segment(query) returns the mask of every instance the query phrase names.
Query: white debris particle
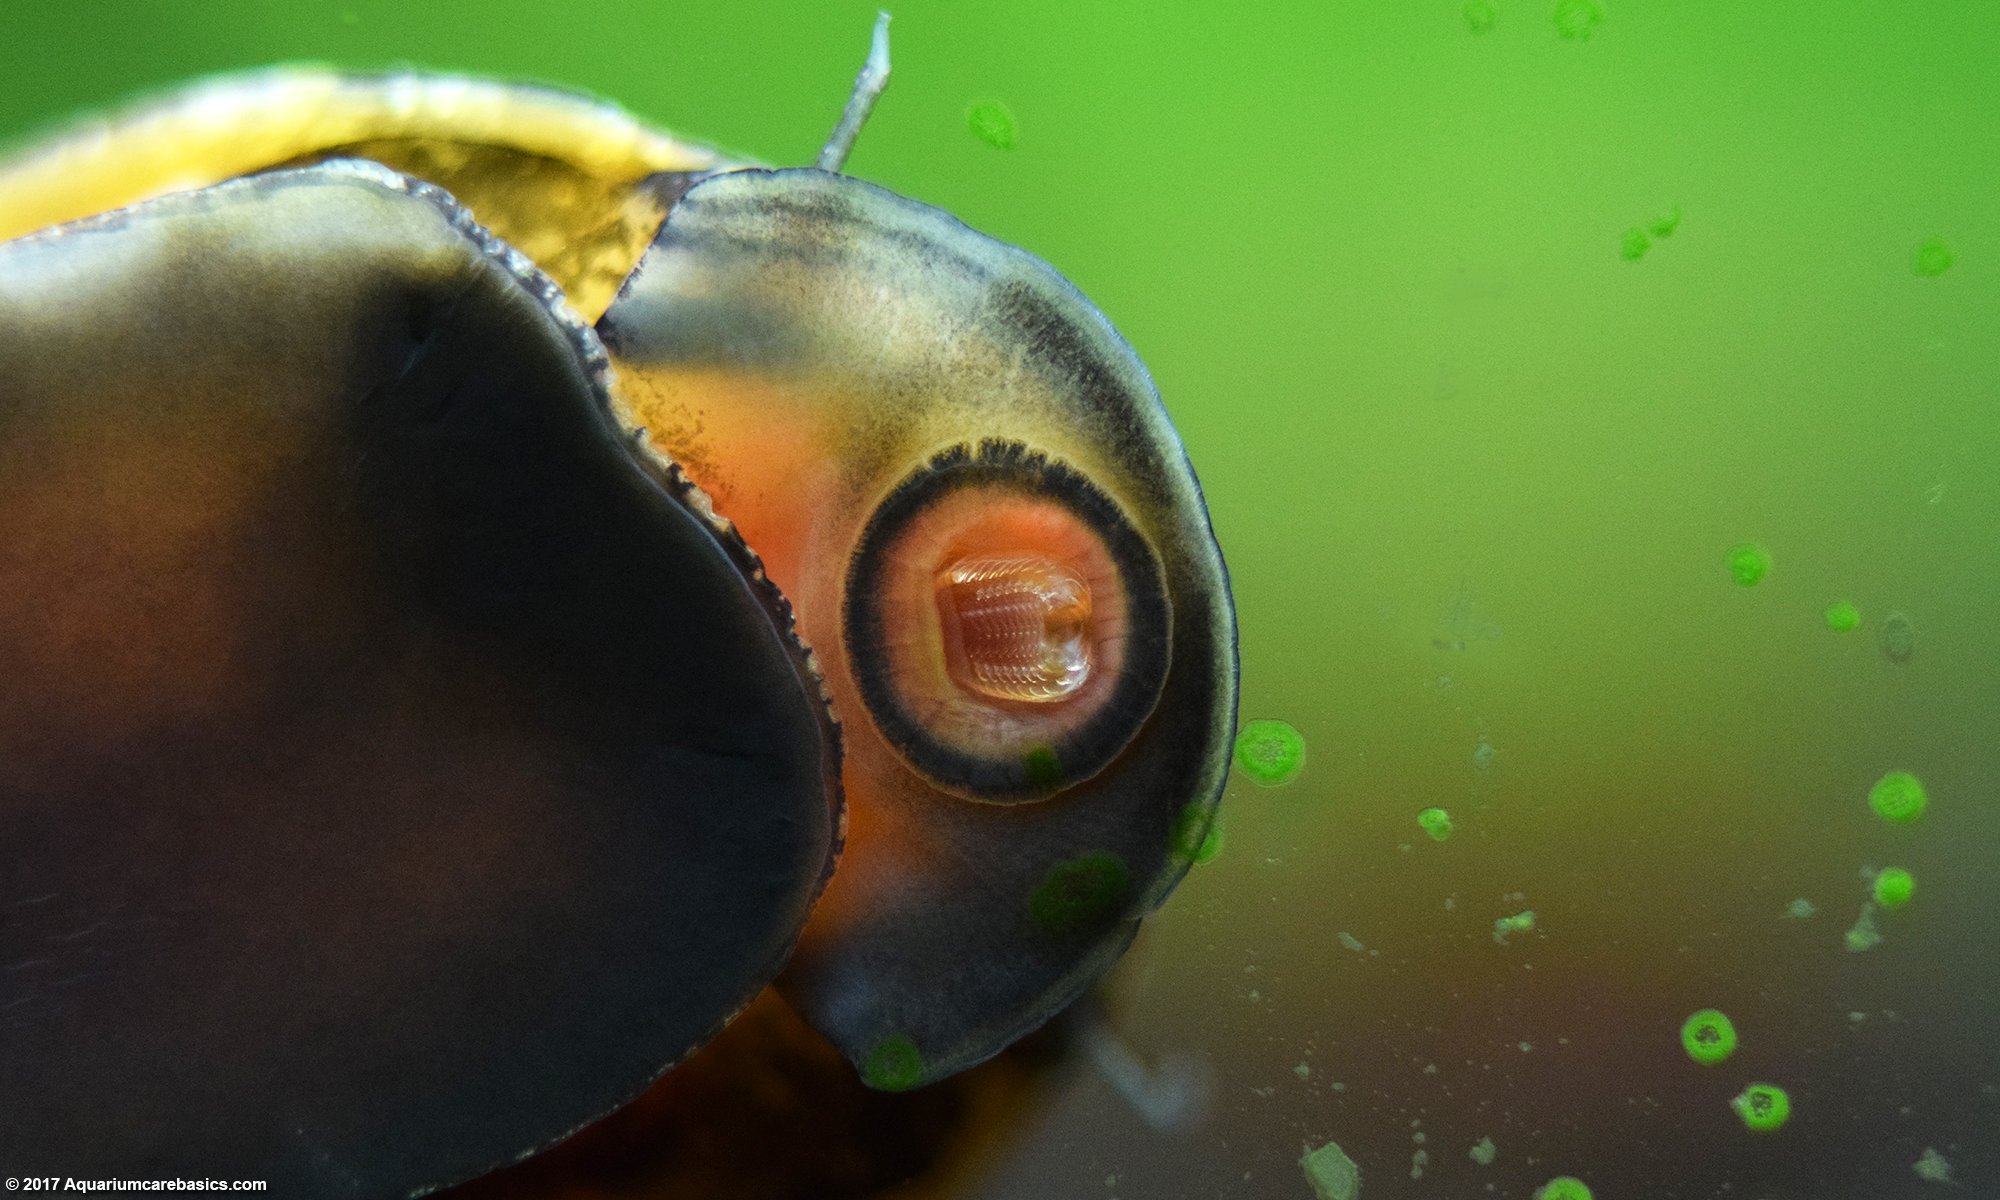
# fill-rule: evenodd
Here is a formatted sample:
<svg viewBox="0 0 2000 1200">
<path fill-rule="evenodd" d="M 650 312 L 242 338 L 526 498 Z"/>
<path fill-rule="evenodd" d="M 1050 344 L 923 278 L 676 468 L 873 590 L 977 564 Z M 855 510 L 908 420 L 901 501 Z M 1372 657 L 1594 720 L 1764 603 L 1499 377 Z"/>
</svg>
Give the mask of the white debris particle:
<svg viewBox="0 0 2000 1200">
<path fill-rule="evenodd" d="M 1783 916 L 1790 919 L 1806 919 L 1815 915 L 1817 911 L 1816 907 L 1807 899 L 1802 897 L 1792 900 Z"/>
<path fill-rule="evenodd" d="M 1308 1148 L 1300 1161 L 1300 1165 L 1318 1200 L 1356 1200 L 1359 1195 L 1360 1172 L 1358 1166 L 1336 1143 L 1330 1142 L 1316 1149 Z"/>
<path fill-rule="evenodd" d="M 1337 934 L 1338 939 L 1343 947 L 1354 952 L 1365 952 L 1366 946 L 1350 933 L 1343 930 Z"/>
<path fill-rule="evenodd" d="M 1880 943 L 1882 939 L 1873 922 L 1873 903 L 1863 902 L 1855 924 L 1844 934 L 1844 943 L 1848 951 L 1857 953 L 1870 950 Z"/>
<path fill-rule="evenodd" d="M 1943 1183 L 1953 1183 L 1950 1164 L 1935 1148 L 1926 1147 L 1918 1160 L 1913 1165 L 1913 1169 L 1919 1178 L 1928 1182 Z"/>
</svg>

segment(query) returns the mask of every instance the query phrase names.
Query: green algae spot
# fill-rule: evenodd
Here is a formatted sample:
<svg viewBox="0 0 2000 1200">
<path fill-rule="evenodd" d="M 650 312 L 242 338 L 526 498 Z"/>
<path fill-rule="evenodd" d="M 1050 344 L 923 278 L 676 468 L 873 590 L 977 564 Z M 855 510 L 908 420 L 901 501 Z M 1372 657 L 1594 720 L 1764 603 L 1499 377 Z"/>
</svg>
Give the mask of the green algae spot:
<svg viewBox="0 0 2000 1200">
<path fill-rule="evenodd" d="M 1849 602 L 1841 601 L 1832 604 L 1825 610 L 1825 621 L 1829 629 L 1839 633 L 1851 632 L 1861 624 L 1861 614 L 1856 606 Z"/>
<path fill-rule="evenodd" d="M 1317 1200 L 1355 1200 L 1359 1195 L 1360 1173 L 1358 1165 L 1335 1143 L 1330 1142 L 1316 1149 L 1309 1148 L 1300 1160 L 1301 1169 L 1312 1187 Z"/>
<path fill-rule="evenodd" d="M 1050 791 L 1058 789 L 1063 781 L 1064 775 L 1060 761 L 1053 747 L 1046 744 L 1037 744 L 1028 749 L 1023 758 L 1023 766 L 1029 782 L 1039 790 Z"/>
<path fill-rule="evenodd" d="M 1771 1132 L 1785 1124 L 1790 1114 L 1789 1097 L 1783 1089 L 1770 1084 L 1752 1083 L 1730 1101 L 1748 1129 L 1758 1132 Z"/>
<path fill-rule="evenodd" d="M 1915 645 L 1913 625 L 1908 615 L 1900 611 L 1891 611 L 1883 621 L 1878 631 L 1878 643 L 1885 657 L 1895 664 L 1906 663 L 1913 657 Z"/>
<path fill-rule="evenodd" d="M 1172 852 L 1181 860 L 1199 865 L 1209 862 L 1222 850 L 1224 843 L 1223 818 L 1219 809 L 1213 810 L 1197 800 L 1185 806 L 1177 817 L 1172 834 Z"/>
<path fill-rule="evenodd" d="M 1516 914 L 1496 919 L 1493 925 L 1493 937 L 1497 944 L 1506 944 L 1509 934 L 1529 932 L 1535 928 L 1535 914 L 1531 909 Z"/>
<path fill-rule="evenodd" d="M 1692 1060 L 1704 1066 L 1715 1065 L 1727 1059 L 1736 1049 L 1738 1039 L 1732 1023 L 1726 1015 L 1715 1009 L 1705 1009 L 1696 1012 L 1687 1018 L 1681 1029 L 1681 1039 L 1684 1048 Z"/>
<path fill-rule="evenodd" d="M 1447 811 L 1440 807 L 1430 807 L 1421 811 L 1417 817 L 1417 822 L 1434 841 L 1442 842 L 1450 837 L 1453 831 L 1453 823 Z"/>
<path fill-rule="evenodd" d="M 1297 729 L 1285 721 L 1274 719 L 1258 719 L 1245 723 L 1235 743 L 1235 758 L 1242 770 L 1258 783 L 1268 786 L 1280 785 L 1294 777 L 1303 765 L 1305 750 L 1303 738 Z"/>
<path fill-rule="evenodd" d="M 1119 856 L 1107 851 L 1094 851 L 1054 864 L 1029 898 L 1030 914 L 1038 926 L 1050 934 L 1066 934 L 1094 923 L 1115 908 L 1122 899 L 1129 880 L 1128 868 Z"/>
<path fill-rule="evenodd" d="M 1567 40 L 1588 40 L 1602 21 L 1604 14 L 1600 0 L 1559 0 L 1554 10 L 1553 19 L 1559 34 Z"/>
<path fill-rule="evenodd" d="M 1883 819 L 1896 825 L 1911 825 L 1921 818 L 1927 807 L 1927 793 L 1917 777 L 1906 771 L 1890 771 L 1882 776 L 1871 788 L 1868 798 L 1869 805 Z"/>
<path fill-rule="evenodd" d="M 1535 1200 L 1592 1200 L 1592 1192 L 1581 1180 L 1571 1176 L 1560 1176 L 1550 1180 L 1535 1192 Z"/>
<path fill-rule="evenodd" d="M 862 1070 L 863 1081 L 869 1087 L 883 1091 L 907 1091 L 917 1086 L 923 1073 L 922 1057 L 914 1042 L 906 1036 L 897 1034 L 879 1040 L 865 1058 Z"/>
<path fill-rule="evenodd" d="M 1954 1182 L 1951 1165 L 1934 1147 L 1926 1147 L 1919 1158 L 1912 1166 L 1914 1173 L 1921 1179 L 1927 1182 L 1950 1184 Z"/>
<path fill-rule="evenodd" d="M 1861 953 L 1871 950 L 1882 942 L 1882 938 L 1874 923 L 1873 914 L 1874 904 L 1865 901 L 1861 906 L 1855 923 L 1843 934 L 1843 944 L 1849 953 Z"/>
<path fill-rule="evenodd" d="M 969 130 L 983 142 L 997 149 L 1010 150 L 1016 145 L 1017 127 L 1014 116 L 1005 105 L 996 100 L 983 100 L 974 104 L 968 109 L 966 117 Z"/>
<path fill-rule="evenodd" d="M 1676 231 L 1681 219 L 1681 210 L 1677 206 L 1645 226 L 1634 226 L 1624 233 L 1621 243 L 1621 256 L 1628 261 L 1635 262 L 1643 258 L 1650 248 L 1652 239 L 1668 239 Z"/>
<path fill-rule="evenodd" d="M 1874 878 L 1873 891 L 1875 903 L 1888 910 L 1900 909 L 1913 898 L 1915 883 L 1914 877 L 1908 870 L 1898 867 L 1891 867 L 1883 870 Z"/>
<path fill-rule="evenodd" d="M 1497 17 L 1494 5 L 1488 0 L 1467 0 L 1462 10 L 1464 19 L 1471 32 L 1475 34 L 1483 34 L 1491 31 L 1494 27 Z"/>
<path fill-rule="evenodd" d="M 1939 276 L 1951 267 L 1955 258 L 1949 246 L 1940 237 L 1924 240 L 1917 248 L 1914 256 L 1913 269 L 1918 276 L 1929 278 Z"/>
<path fill-rule="evenodd" d="M 1745 542 L 1732 547 L 1728 556 L 1728 564 L 1731 575 L 1739 586 L 1747 587 L 1756 586 L 1771 568 L 1771 556 L 1761 545 Z"/>
</svg>

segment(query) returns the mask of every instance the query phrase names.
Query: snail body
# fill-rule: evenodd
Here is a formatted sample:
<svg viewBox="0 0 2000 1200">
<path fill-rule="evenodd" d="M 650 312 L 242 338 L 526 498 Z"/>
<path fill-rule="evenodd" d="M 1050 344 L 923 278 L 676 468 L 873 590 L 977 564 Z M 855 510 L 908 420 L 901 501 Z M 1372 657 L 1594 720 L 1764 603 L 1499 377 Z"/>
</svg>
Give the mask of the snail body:
<svg viewBox="0 0 2000 1200">
<path fill-rule="evenodd" d="M 1142 365 L 1094 307 L 1047 266 L 928 207 L 828 169 L 744 167 L 577 96 L 460 78 L 283 71 L 209 83 L 0 163 L 0 442 L 0 820 L 9 836 L 0 993 L 0 1150 L 97 1174 L 259 1177 L 291 1195 L 421 1194 L 518 1161 L 620 1106 L 722 1029 L 769 985 L 875 1089 L 921 1088 L 985 1061 L 1062 1010 L 1111 964 L 1187 867 L 1185 830 L 1219 798 L 1235 707 L 1234 612 L 1197 483 Z"/>
</svg>

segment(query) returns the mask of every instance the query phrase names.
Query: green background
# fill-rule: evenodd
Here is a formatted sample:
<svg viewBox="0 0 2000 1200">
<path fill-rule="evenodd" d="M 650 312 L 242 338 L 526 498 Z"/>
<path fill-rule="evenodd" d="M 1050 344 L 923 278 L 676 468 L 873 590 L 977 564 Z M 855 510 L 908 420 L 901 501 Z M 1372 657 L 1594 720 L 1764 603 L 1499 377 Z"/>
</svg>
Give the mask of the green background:
<svg viewBox="0 0 2000 1200">
<path fill-rule="evenodd" d="M 1305 1197 L 1300 1150 L 1337 1139 L 1361 1165 L 1366 1197 L 1526 1196 L 1553 1174 L 1581 1175 L 1603 1197 L 1821 1197 L 1919 1195 L 1911 1164 L 1934 1147 L 1975 1195 L 2000 1186 L 2000 274 L 2000 7 L 1981 0 L 1822 3 L 1607 0 L 1590 37 L 1564 37 L 1550 0 L 1492 0 L 1493 28 L 1476 32 L 1458 0 L 1253 5 L 926 2 L 895 8 L 895 79 L 848 168 L 1042 255 L 1097 300 L 1150 364 L 1202 477 L 1241 605 L 1245 717 L 1286 717 L 1306 734 L 1306 771 L 1282 790 L 1231 783 L 1226 848 L 1153 920 L 1116 988 L 1118 1030 L 1141 1052 L 1208 1077 L 1204 1121 L 1172 1136 L 1150 1129 L 1092 1072 L 1070 1077 L 978 1191 L 988 1197 Z M 841 106 L 874 14 L 867 4 L 9 4 L 0 127 L 9 136 L 193 75 L 284 60 L 436 66 L 592 89 L 675 131 L 775 163 L 808 162 Z M 1920 890 L 1866 954 L 1842 949 L 1875 865 L 1911 868 Z M 1711 1005 L 1733 1017 L 1743 1046 L 1720 1067 L 1697 1068 L 1678 1047 L 1681 1019 Z M 1910 830 L 1877 822 L 1863 797 L 1893 767 L 1924 777 L 1933 811 Z M 1773 1136 L 1745 1132 L 1726 1100 L 1754 1079 L 1791 1091 L 1792 1123 Z M 968 104 L 1000 98 L 1018 119 L 1018 146 L 997 151 L 968 132 Z M 1910 615 L 1917 653 L 1895 665 L 1874 640 L 1891 609 Z M 1753 540 L 1775 564 L 1754 589 L 1731 582 L 1728 549 Z M 1678 230 L 1629 262 L 1621 239 L 1678 207 Z M 1956 261 L 1936 278 L 1914 271 L 1916 247 L 1939 237 Z M 1429 804 L 1451 810 L 1456 834 L 1433 844 L 1414 819 Z M 1860 630 L 1833 634 L 1821 614 L 1836 599 L 1860 606 Z M 1538 927 L 1497 944 L 1492 920 L 1527 907 Z M 1489 1167 L 1466 1156 L 1481 1136 L 1499 1147 Z"/>
</svg>

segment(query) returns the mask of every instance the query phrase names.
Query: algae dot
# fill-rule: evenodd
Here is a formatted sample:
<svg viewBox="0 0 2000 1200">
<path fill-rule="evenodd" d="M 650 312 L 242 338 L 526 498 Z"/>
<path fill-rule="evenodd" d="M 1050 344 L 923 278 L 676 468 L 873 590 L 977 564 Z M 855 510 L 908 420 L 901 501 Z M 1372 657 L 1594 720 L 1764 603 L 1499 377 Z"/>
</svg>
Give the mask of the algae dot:
<svg viewBox="0 0 2000 1200">
<path fill-rule="evenodd" d="M 1053 747 L 1046 744 L 1037 744 L 1028 749 L 1023 758 L 1023 767 L 1028 780 L 1034 787 L 1046 791 L 1058 790 L 1064 781 L 1064 773 L 1058 756 Z"/>
<path fill-rule="evenodd" d="M 862 1077 L 866 1086 L 883 1091 L 907 1091 L 917 1086 L 923 1073 L 921 1054 L 913 1041 L 905 1035 L 896 1034 L 883 1038 L 868 1052 L 863 1064 Z"/>
<path fill-rule="evenodd" d="M 1752 1083 L 1729 1102 L 1750 1130 L 1758 1132 L 1773 1132 L 1787 1122 L 1790 1112 L 1789 1097 L 1783 1089 L 1770 1084 Z"/>
<path fill-rule="evenodd" d="M 1715 1009 L 1705 1009 L 1696 1012 L 1687 1018 L 1681 1029 L 1681 1039 L 1685 1050 L 1693 1061 L 1705 1066 L 1711 1066 L 1726 1060 L 1735 1050 L 1738 1039 L 1732 1023 L 1726 1015 Z"/>
<path fill-rule="evenodd" d="M 1761 546 L 1754 543 L 1741 543 L 1731 549 L 1728 556 L 1728 565 L 1732 576 L 1737 584 L 1744 587 L 1756 586 L 1767 573 L 1771 565 L 1770 554 Z"/>
<path fill-rule="evenodd" d="M 1421 811 L 1417 817 L 1417 822 L 1434 841 L 1442 842 L 1450 837 L 1453 831 L 1453 824 L 1450 816 L 1446 810 L 1440 807 L 1430 807 Z"/>
<path fill-rule="evenodd" d="M 1621 256 L 1627 261 L 1635 262 L 1641 259 L 1649 249 L 1650 241 L 1646 232 L 1642 229 L 1635 227 L 1626 231 L 1621 240 Z"/>
<path fill-rule="evenodd" d="M 1897 770 L 1886 773 L 1870 788 L 1868 803 L 1882 819 L 1898 825 L 1911 825 L 1921 818 L 1927 806 L 1927 794 L 1921 782 L 1910 772 Z"/>
<path fill-rule="evenodd" d="M 1560 1176 L 1550 1180 L 1535 1192 L 1535 1200 L 1592 1200 L 1592 1192 L 1581 1180 L 1571 1176 Z"/>
<path fill-rule="evenodd" d="M 1913 657 L 1915 645 L 1913 625 L 1908 615 L 1900 611 L 1893 611 L 1885 617 L 1878 632 L 1878 641 L 1883 654 L 1892 662 L 1899 664 L 1906 663 Z"/>
<path fill-rule="evenodd" d="M 1671 237 L 1677 229 L 1681 219 L 1681 209 L 1675 205 L 1650 225 L 1649 230 L 1655 238 L 1663 239 Z"/>
<path fill-rule="evenodd" d="M 1861 615 L 1857 607 L 1849 602 L 1842 601 L 1831 604 L 1825 611 L 1825 621 L 1828 628 L 1836 632 L 1851 632 L 1861 624 Z"/>
<path fill-rule="evenodd" d="M 1127 867 L 1118 855 L 1105 851 L 1093 851 L 1052 865 L 1029 899 L 1030 913 L 1036 924 L 1051 934 L 1064 934 L 1094 923 L 1115 908 L 1123 897 L 1129 878 Z"/>
<path fill-rule="evenodd" d="M 1848 952 L 1857 953 L 1869 951 L 1881 943 L 1882 938 L 1874 923 L 1873 914 L 1874 904 L 1865 901 L 1861 906 L 1855 923 L 1843 934 L 1843 943 Z"/>
<path fill-rule="evenodd" d="M 1887 910 L 1901 909 L 1913 898 L 1915 883 L 1913 875 L 1906 869 L 1898 867 L 1886 868 L 1876 875 L 1873 886 L 1874 902 Z"/>
<path fill-rule="evenodd" d="M 1182 860 L 1196 864 L 1204 864 L 1210 861 L 1222 850 L 1224 843 L 1223 818 L 1219 809 L 1213 810 L 1204 803 L 1197 801 L 1186 805 L 1178 816 L 1173 830 L 1172 845 L 1173 853 Z"/>
<path fill-rule="evenodd" d="M 1954 261 L 1954 255 L 1947 243 L 1940 238 L 1930 238 L 1919 244 L 1914 255 L 1913 269 L 1917 275 L 1928 278 L 1939 276 L 1951 267 Z"/>
<path fill-rule="evenodd" d="M 1016 145 L 1017 127 L 1014 116 L 1005 105 L 996 100 L 985 100 L 973 104 L 967 111 L 967 124 L 972 133 L 982 141 L 997 149 L 1010 150 Z"/>
<path fill-rule="evenodd" d="M 1927 1182 L 1950 1184 L 1954 1182 L 1951 1165 L 1934 1147 L 1926 1147 L 1919 1158 L 1912 1166 L 1913 1171 L 1921 1179 Z"/>
<path fill-rule="evenodd" d="M 1471 32 L 1475 34 L 1483 34 L 1491 31 L 1494 27 L 1497 17 L 1494 5 L 1488 0 L 1467 0 L 1462 10 L 1464 19 Z"/>
<path fill-rule="evenodd" d="M 1299 1162 L 1301 1167 L 1318 1200 L 1356 1200 L 1359 1194 L 1360 1172 L 1358 1165 L 1335 1143 L 1330 1142 L 1316 1149 L 1308 1149 Z"/>
<path fill-rule="evenodd" d="M 1506 944 L 1509 934 L 1531 932 L 1535 927 L 1535 913 L 1531 910 L 1525 910 L 1519 913 L 1496 919 L 1493 924 L 1493 939 L 1500 944 Z"/>
<path fill-rule="evenodd" d="M 1559 0 L 1554 10 L 1553 19 L 1558 32 L 1563 38 L 1571 40 L 1588 40 L 1603 19 L 1603 9 L 1599 0 Z"/>
<path fill-rule="evenodd" d="M 1297 729 L 1285 721 L 1274 719 L 1256 719 L 1244 724 L 1235 744 L 1236 763 L 1256 782 L 1269 786 L 1283 784 L 1295 776 L 1302 767 L 1305 751 L 1303 738 Z"/>
</svg>

